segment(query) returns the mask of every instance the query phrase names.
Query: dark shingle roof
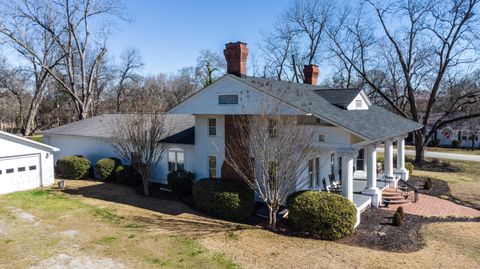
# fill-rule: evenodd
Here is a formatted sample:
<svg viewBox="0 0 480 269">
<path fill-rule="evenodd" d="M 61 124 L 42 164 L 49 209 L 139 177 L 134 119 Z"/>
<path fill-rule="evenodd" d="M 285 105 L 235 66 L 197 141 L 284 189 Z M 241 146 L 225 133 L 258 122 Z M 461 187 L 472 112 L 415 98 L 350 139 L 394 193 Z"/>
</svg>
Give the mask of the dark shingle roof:
<svg viewBox="0 0 480 269">
<path fill-rule="evenodd" d="M 43 131 L 40 133 L 47 135 L 56 135 L 79 136 L 91 137 L 112 138 L 115 129 L 114 127 L 116 123 L 124 118 L 133 115 L 131 114 L 104 114 L 101 115 L 82 120 Z M 168 143 L 189 144 L 194 144 L 194 131 L 192 131 L 195 121 L 193 115 L 165 114 L 165 120 L 166 128 L 171 135 L 162 140 Z"/>
<path fill-rule="evenodd" d="M 313 90 L 320 90 L 317 86 L 289 82 L 263 78 L 249 77 L 242 78 L 232 75 L 228 75 L 252 87 L 257 89 L 307 113 L 311 113 L 315 116 L 326 120 L 334 124 L 345 128 L 356 134 L 361 136 L 367 139 L 376 141 L 405 134 L 423 127 L 421 124 L 414 122 L 375 105 L 370 106 L 368 110 L 346 110 L 338 107 L 332 104 Z"/>
<path fill-rule="evenodd" d="M 330 103 L 334 105 L 338 106 L 342 108 L 346 108 L 348 105 L 352 103 L 355 98 L 362 91 L 359 89 L 319 89 L 313 91 L 318 94 Z"/>
</svg>

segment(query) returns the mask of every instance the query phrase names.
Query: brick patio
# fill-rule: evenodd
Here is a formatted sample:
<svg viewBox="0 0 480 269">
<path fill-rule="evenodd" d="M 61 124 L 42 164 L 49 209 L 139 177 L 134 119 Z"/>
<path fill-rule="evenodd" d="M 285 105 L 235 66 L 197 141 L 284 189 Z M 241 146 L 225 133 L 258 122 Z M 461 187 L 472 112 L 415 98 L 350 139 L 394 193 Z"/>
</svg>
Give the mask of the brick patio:
<svg viewBox="0 0 480 269">
<path fill-rule="evenodd" d="M 418 194 L 418 199 L 416 203 L 412 203 L 401 205 L 391 205 L 387 208 L 384 208 L 385 210 L 394 211 L 400 206 L 404 207 L 404 212 L 410 214 L 428 216 L 445 216 L 468 217 L 480 217 L 480 211 L 467 207 L 456 204 L 447 200 L 428 195 L 422 194 Z"/>
</svg>

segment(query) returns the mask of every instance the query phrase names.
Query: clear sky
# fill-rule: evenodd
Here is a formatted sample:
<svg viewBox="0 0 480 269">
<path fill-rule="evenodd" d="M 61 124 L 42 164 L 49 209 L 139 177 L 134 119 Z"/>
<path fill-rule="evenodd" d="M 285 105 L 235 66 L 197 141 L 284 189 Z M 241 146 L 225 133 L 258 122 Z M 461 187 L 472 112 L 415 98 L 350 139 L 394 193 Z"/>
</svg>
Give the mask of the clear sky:
<svg viewBox="0 0 480 269">
<path fill-rule="evenodd" d="M 145 66 L 143 70 L 145 74 L 169 73 L 177 71 L 181 67 L 195 65 L 200 50 L 208 49 L 222 54 L 224 44 L 233 41 L 242 41 L 247 43 L 251 49 L 255 49 L 261 38 L 260 30 L 265 30 L 272 26 L 277 17 L 288 4 L 288 0 L 201 0 L 123 0 L 128 12 L 134 18 L 133 22 L 120 22 L 112 37 L 109 45 L 111 52 L 114 56 L 118 56 L 127 47 L 134 47 L 140 50 Z"/>
</svg>

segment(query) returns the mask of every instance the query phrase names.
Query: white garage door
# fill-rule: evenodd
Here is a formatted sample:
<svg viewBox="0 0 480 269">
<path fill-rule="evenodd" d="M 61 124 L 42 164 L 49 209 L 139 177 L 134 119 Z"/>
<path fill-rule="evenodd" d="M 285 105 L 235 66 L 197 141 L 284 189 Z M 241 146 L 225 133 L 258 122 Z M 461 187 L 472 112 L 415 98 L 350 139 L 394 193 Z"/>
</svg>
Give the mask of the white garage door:
<svg viewBox="0 0 480 269">
<path fill-rule="evenodd" d="M 0 158 L 0 194 L 23 190 L 32 189 L 41 186 L 40 165 L 40 157 L 39 153 L 34 155 L 16 156 L 12 157 Z"/>
</svg>

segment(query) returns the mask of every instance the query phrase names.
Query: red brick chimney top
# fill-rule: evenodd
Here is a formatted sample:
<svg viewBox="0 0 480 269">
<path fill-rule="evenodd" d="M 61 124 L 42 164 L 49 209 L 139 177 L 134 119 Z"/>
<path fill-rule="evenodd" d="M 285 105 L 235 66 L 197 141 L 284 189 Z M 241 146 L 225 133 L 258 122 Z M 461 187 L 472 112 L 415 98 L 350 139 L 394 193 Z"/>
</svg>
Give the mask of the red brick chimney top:
<svg viewBox="0 0 480 269">
<path fill-rule="evenodd" d="M 246 64 L 248 55 L 248 51 L 247 44 L 239 41 L 234 43 L 232 42 L 225 44 L 224 55 L 227 62 L 227 73 L 235 75 L 241 77 L 246 77 Z"/>
<path fill-rule="evenodd" d="M 317 65 L 313 64 L 309 65 L 305 65 L 303 70 L 305 79 L 304 78 L 304 83 L 306 84 L 317 85 L 317 80 L 319 73 L 319 69 Z"/>
</svg>

